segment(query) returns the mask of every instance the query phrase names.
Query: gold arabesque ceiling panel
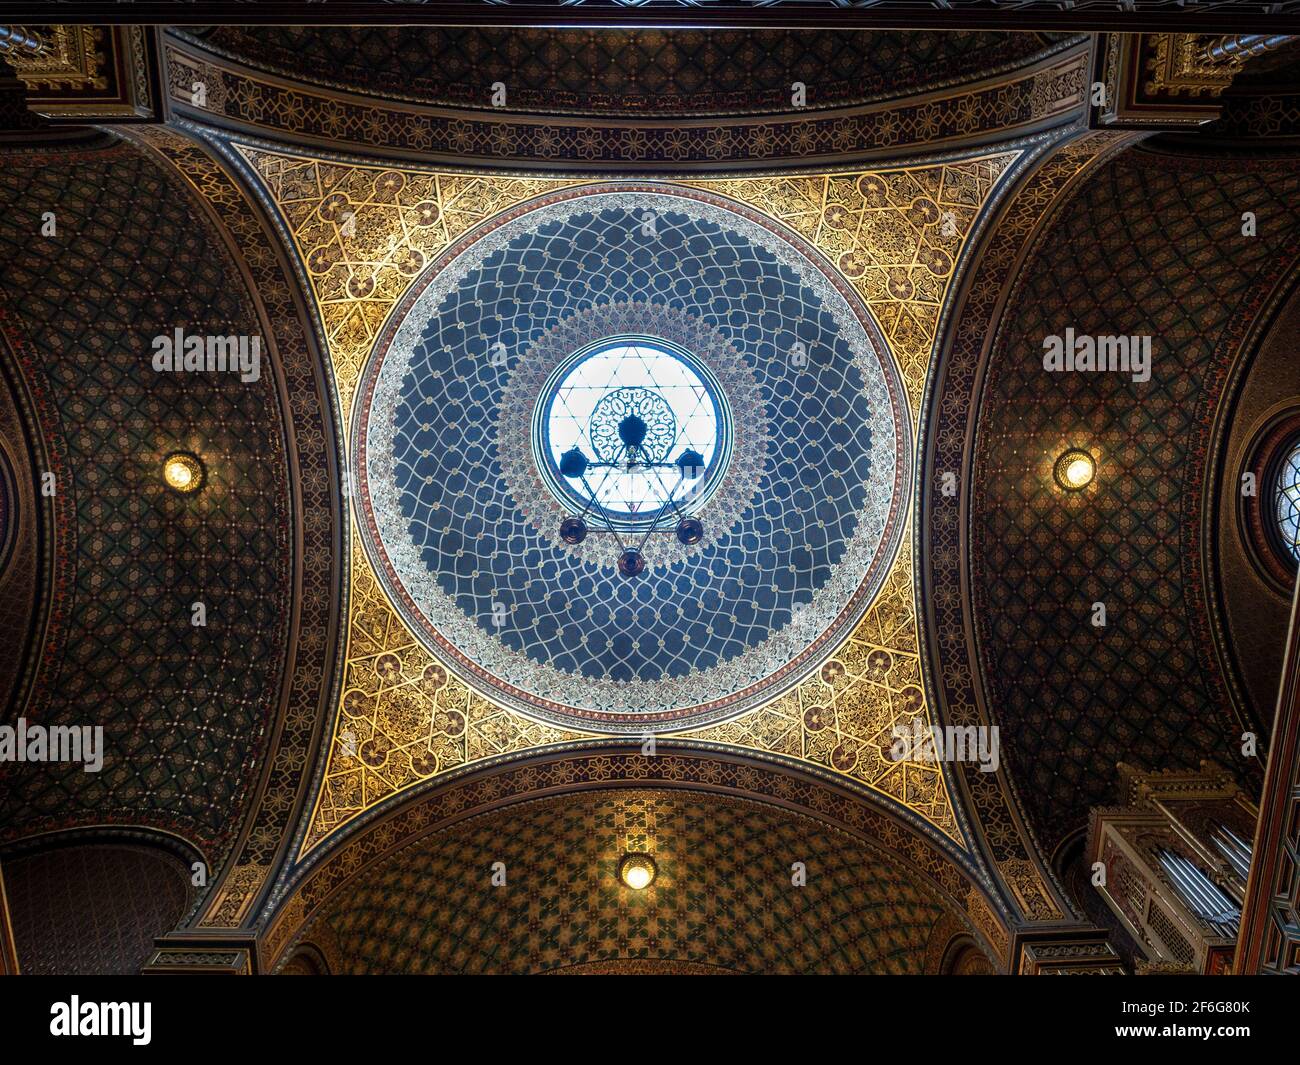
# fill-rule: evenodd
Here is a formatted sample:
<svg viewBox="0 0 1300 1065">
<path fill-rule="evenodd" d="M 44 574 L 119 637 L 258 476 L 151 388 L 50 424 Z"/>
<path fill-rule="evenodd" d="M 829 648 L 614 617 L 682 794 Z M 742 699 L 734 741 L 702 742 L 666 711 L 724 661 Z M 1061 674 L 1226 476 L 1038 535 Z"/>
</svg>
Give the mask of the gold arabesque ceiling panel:
<svg viewBox="0 0 1300 1065">
<path fill-rule="evenodd" d="M 535 196 L 587 181 L 486 176 L 336 162 L 239 145 L 281 212 L 308 273 L 327 339 L 341 413 L 347 425 L 358 380 L 388 314 L 432 259 L 473 227 Z M 918 417 L 931 351 L 956 261 L 982 207 L 1017 153 L 1005 152 L 959 162 L 833 175 L 677 182 L 731 198 L 794 230 L 824 254 L 869 306 L 901 371 L 914 425 Z M 307 853 L 348 822 L 405 789 L 474 763 L 551 744 L 581 741 L 585 734 L 544 724 L 478 694 L 444 668 L 407 627 L 387 600 L 354 528 L 347 651 L 324 780 L 299 854 Z M 905 539 L 878 594 L 849 638 L 796 688 L 731 720 L 678 735 L 799 760 L 866 786 L 910 810 L 959 843 L 963 841 L 939 765 L 887 758 L 895 726 L 934 721 L 923 691 L 911 541 Z"/>
</svg>

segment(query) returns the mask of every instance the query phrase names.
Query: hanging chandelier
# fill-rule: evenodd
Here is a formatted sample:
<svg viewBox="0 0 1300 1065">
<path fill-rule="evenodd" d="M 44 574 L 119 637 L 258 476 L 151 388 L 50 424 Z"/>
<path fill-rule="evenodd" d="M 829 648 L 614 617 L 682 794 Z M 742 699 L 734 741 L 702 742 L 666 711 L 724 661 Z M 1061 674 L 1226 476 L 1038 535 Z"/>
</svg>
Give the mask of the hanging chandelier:
<svg viewBox="0 0 1300 1065">
<path fill-rule="evenodd" d="M 690 546 L 703 539 L 704 529 L 701 520 L 685 513 L 681 504 L 691 482 L 697 482 L 705 472 L 705 459 L 699 452 L 687 447 L 673 460 L 656 460 L 645 446 L 650 426 L 638 414 L 628 414 L 617 423 L 618 444 L 613 455 L 602 461 L 589 459 L 576 445 L 562 455 L 559 464 L 560 473 L 577 487 L 586 501 L 580 513 L 567 515 L 560 523 L 559 535 L 566 544 L 582 543 L 591 532 L 613 534 L 619 549 L 617 568 L 624 577 L 638 576 L 645 569 L 644 549 L 652 535 L 673 532 L 681 545 Z M 651 511 L 650 520 L 640 529 L 630 530 L 626 541 L 598 498 L 599 485 L 594 489 L 588 476 L 600 470 L 606 478 L 612 473 L 640 473 L 647 476 L 655 487 L 657 508 Z M 593 529 L 585 519 L 592 513 L 599 516 L 601 527 Z"/>
</svg>

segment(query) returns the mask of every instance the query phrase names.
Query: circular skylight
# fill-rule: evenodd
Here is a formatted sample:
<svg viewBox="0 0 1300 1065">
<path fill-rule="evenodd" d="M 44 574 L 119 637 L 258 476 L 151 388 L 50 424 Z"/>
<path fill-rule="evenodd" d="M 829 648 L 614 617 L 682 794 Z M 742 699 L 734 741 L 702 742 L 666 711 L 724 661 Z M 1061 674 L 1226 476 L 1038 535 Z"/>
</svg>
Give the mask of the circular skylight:
<svg viewBox="0 0 1300 1065">
<path fill-rule="evenodd" d="M 653 521 L 669 499 L 668 514 L 676 507 L 687 513 L 699 508 L 726 463 L 729 420 L 718 389 L 705 370 L 684 353 L 674 352 L 666 342 L 619 337 L 599 344 L 556 372 L 538 410 L 535 445 L 547 484 L 571 507 L 587 509 L 593 496 L 601 511 L 587 514 L 589 522 L 634 525 Z M 559 472 L 562 455 L 576 447 L 591 463 L 582 480 L 566 478 Z M 638 419 L 645 425 L 644 442 L 630 450 L 618 431 L 628 417 Z M 683 478 L 676 463 L 685 451 L 693 451 L 704 459 L 699 478 Z"/>
</svg>

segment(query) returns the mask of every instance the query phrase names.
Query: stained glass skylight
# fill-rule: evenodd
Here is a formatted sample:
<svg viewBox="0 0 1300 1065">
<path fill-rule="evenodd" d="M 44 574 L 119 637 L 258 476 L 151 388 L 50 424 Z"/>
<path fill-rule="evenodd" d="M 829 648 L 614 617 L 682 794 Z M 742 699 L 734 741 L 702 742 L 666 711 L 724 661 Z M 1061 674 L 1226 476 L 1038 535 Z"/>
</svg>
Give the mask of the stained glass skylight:
<svg viewBox="0 0 1300 1065">
<path fill-rule="evenodd" d="M 1294 559 L 1300 560 L 1300 438 L 1297 438 L 1283 459 L 1275 482 L 1274 495 L 1274 512 L 1282 544 Z"/>
<path fill-rule="evenodd" d="M 634 521 L 657 511 L 670 490 L 686 511 L 691 509 L 694 483 L 707 485 L 724 450 L 725 421 L 715 389 L 687 359 L 653 342 L 622 338 L 595 349 L 570 367 L 555 385 L 542 416 L 542 443 L 557 471 L 561 456 L 575 446 L 593 463 L 613 465 L 592 467 L 586 476 L 598 502 L 612 518 Z M 618 434 L 618 425 L 630 414 L 646 422 L 645 454 L 661 468 L 639 461 L 629 464 Z M 705 476 L 698 482 L 681 482 L 673 461 L 687 448 L 703 456 Z M 576 492 L 573 498 L 580 507 L 586 499 Z"/>
</svg>

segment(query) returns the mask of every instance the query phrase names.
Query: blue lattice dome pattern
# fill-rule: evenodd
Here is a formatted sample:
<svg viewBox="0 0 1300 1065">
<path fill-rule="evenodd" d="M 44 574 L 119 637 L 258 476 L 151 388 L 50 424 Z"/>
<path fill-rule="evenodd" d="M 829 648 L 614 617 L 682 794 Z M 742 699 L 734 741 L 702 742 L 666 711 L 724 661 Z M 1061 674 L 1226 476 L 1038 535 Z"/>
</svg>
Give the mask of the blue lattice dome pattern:
<svg viewBox="0 0 1300 1065">
<path fill-rule="evenodd" d="M 846 313 L 841 297 L 776 239 L 693 201 L 655 197 L 655 236 L 643 233 L 646 197 L 631 194 L 559 206 L 505 227 L 441 269 L 408 310 L 379 372 L 367 429 L 367 489 L 392 577 L 430 627 L 479 666 L 548 702 L 618 712 L 673 709 L 723 697 L 781 667 L 842 611 L 880 545 L 895 491 L 896 431 L 880 369 L 858 319 Z M 756 383 L 762 407 L 736 416 L 764 419 L 768 446 L 754 496 L 729 529 L 711 529 L 711 542 L 689 554 L 670 536 L 652 538 L 646 550 L 654 564 L 637 578 L 621 577 L 609 558 L 575 557 L 558 539 L 558 524 L 538 519 L 535 506 L 510 494 L 505 466 L 538 460 L 515 446 L 502 454 L 502 419 L 529 419 L 532 411 L 501 408 L 511 375 L 555 369 L 528 365 L 544 335 L 592 308 L 665 305 L 716 330 L 731 343 Z"/>
</svg>

